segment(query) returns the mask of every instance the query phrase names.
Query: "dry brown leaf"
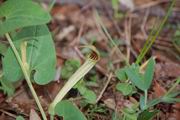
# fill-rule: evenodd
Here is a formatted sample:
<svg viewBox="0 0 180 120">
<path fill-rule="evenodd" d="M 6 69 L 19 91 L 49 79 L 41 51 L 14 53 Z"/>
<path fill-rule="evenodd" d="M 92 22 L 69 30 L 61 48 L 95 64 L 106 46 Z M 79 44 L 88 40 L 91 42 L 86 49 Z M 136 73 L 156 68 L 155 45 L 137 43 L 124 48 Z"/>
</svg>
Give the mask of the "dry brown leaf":
<svg viewBox="0 0 180 120">
<path fill-rule="evenodd" d="M 153 88 L 154 89 L 155 97 L 158 98 L 162 96 L 167 92 L 165 88 L 163 88 L 156 80 L 155 82 Z"/>
<path fill-rule="evenodd" d="M 34 109 L 31 109 L 30 114 L 30 119 L 28 120 L 41 120 L 41 119 L 37 113 Z"/>
<path fill-rule="evenodd" d="M 174 115 L 175 115 L 176 120 L 180 120 L 180 103 L 176 103 L 174 106 L 176 110 L 175 111 Z"/>
</svg>

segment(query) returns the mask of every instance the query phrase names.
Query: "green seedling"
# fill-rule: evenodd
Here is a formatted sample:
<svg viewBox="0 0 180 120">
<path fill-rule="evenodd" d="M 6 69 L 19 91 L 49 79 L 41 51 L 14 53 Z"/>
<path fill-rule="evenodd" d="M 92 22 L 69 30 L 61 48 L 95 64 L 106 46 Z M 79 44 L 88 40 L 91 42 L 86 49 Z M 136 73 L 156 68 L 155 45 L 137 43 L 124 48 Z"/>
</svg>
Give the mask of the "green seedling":
<svg viewBox="0 0 180 120">
<path fill-rule="evenodd" d="M 151 47 L 154 42 L 165 24 L 169 15 L 170 15 L 170 11 L 172 10 L 174 3 L 175 5 L 175 0 L 173 0 L 165 17 L 159 27 L 154 27 L 145 44 L 142 50 L 136 61 L 137 62 L 122 69 L 117 70 L 115 73 L 117 77 L 117 78 L 122 82 L 117 84 L 116 88 L 120 91 L 125 95 L 131 94 L 130 93 L 126 88 L 126 86 L 130 86 L 131 84 L 138 88 L 140 90 L 144 92 L 144 95 L 140 95 L 139 106 L 140 109 L 134 109 L 137 111 L 129 111 L 129 108 L 127 108 L 130 114 L 128 114 L 127 110 L 125 111 L 123 110 L 122 112 L 125 117 L 123 118 L 124 120 L 128 119 L 133 120 L 142 120 L 147 119 L 145 120 L 150 120 L 159 112 L 156 110 L 149 110 L 149 109 L 162 102 L 168 103 L 172 103 L 179 102 L 180 99 L 179 98 L 175 98 L 179 95 L 180 92 L 174 92 L 174 90 L 179 83 L 180 82 L 180 78 L 178 78 L 175 84 L 169 90 L 165 95 L 159 98 L 148 100 L 148 89 L 150 88 L 153 78 L 155 62 L 153 58 L 150 58 L 147 63 L 145 71 L 142 71 L 142 67 L 139 66 L 139 62 L 140 64 L 145 55 Z M 176 33 L 177 35 L 178 37 L 178 33 Z"/>
</svg>

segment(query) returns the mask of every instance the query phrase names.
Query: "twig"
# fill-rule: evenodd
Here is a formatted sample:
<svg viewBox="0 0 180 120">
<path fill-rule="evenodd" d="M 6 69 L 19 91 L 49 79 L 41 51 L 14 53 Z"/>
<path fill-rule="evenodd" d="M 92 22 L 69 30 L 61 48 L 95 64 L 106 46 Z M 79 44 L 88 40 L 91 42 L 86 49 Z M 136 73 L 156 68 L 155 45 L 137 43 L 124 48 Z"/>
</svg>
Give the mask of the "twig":
<svg viewBox="0 0 180 120">
<path fill-rule="evenodd" d="M 135 8 L 134 10 L 139 10 L 152 7 L 162 3 L 169 2 L 172 0 L 157 0 L 159 1 L 155 1 L 145 4 L 144 4 Z"/>
<path fill-rule="evenodd" d="M 16 115 L 15 115 L 4 110 L 0 109 L 0 113 L 1 112 L 11 117 L 16 119 Z"/>
<path fill-rule="evenodd" d="M 97 23 L 100 24 L 100 25 L 102 28 L 108 39 L 109 41 L 110 39 L 110 41 L 114 46 L 115 47 L 117 48 L 117 52 L 118 52 L 120 56 L 121 54 L 121 58 L 125 61 L 126 65 L 129 65 L 128 61 L 126 57 L 121 51 L 113 40 L 111 36 L 108 32 L 106 28 L 102 22 L 102 21 L 97 11 L 94 11 L 94 16 Z"/>
<path fill-rule="evenodd" d="M 108 79 L 105 85 L 99 95 L 96 100 L 96 103 L 98 103 L 98 102 L 101 98 L 105 91 L 110 82 L 112 77 L 112 73 L 110 73 L 110 76 L 109 74 Z"/>
</svg>

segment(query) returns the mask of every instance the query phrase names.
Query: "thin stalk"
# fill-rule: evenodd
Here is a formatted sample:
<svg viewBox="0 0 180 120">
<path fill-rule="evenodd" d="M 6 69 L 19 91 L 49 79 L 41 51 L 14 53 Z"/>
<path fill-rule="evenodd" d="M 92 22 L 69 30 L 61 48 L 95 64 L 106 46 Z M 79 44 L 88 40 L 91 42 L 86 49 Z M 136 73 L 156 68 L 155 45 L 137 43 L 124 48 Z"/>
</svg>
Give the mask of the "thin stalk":
<svg viewBox="0 0 180 120">
<path fill-rule="evenodd" d="M 113 39 L 109 33 L 107 29 L 103 23 L 100 17 L 98 12 L 96 11 L 95 10 L 95 15 L 98 23 L 99 23 L 103 30 L 103 31 L 107 37 L 113 45 L 118 51 L 118 53 L 123 57 L 121 58 L 125 61 L 126 65 L 130 66 L 129 65 L 129 63 L 127 58 L 126 57 L 118 47 L 114 41 L 113 40 Z"/>
<path fill-rule="evenodd" d="M 94 52 L 91 54 L 90 55 L 83 65 L 72 75 L 64 86 L 57 95 L 51 104 L 50 103 L 49 110 L 49 114 L 53 116 L 54 114 L 55 116 L 55 107 L 57 104 L 58 103 L 62 100 L 69 90 L 84 76 L 91 70 L 99 59 L 99 55 Z"/>
<path fill-rule="evenodd" d="M 52 9 L 56 1 L 57 0 L 52 0 L 50 3 L 49 7 L 48 8 L 49 13 Z"/>
<path fill-rule="evenodd" d="M 54 120 L 54 115 L 50 115 L 50 120 Z"/>
<path fill-rule="evenodd" d="M 167 96 L 168 95 L 179 85 L 180 81 L 180 77 L 176 80 L 176 84 L 175 82 L 174 85 L 168 90 L 164 96 Z"/>
<path fill-rule="evenodd" d="M 30 88 L 30 90 L 33 96 L 40 111 L 42 116 L 43 120 L 47 120 L 46 115 L 42 107 L 38 97 L 32 85 L 29 74 L 28 73 L 26 67 L 23 63 L 19 54 L 15 46 L 14 45 L 14 44 L 11 39 L 10 35 L 7 33 L 5 35 L 13 51 L 20 66 L 24 75 L 24 76 L 29 88 Z"/>
<path fill-rule="evenodd" d="M 145 105 L 146 106 L 147 106 L 147 102 L 148 94 L 147 90 L 144 91 L 145 97 L 144 101 Z"/>
<path fill-rule="evenodd" d="M 160 32 L 165 24 L 169 16 L 174 5 L 176 1 L 177 0 L 173 0 L 170 6 L 166 15 L 162 21 L 159 27 L 154 36 L 152 36 L 152 40 L 151 38 L 150 42 L 148 46 L 144 46 L 143 51 L 142 50 L 136 61 L 137 65 L 138 64 L 142 61 L 143 58 L 150 48 L 155 41 Z M 152 31 L 154 31 L 153 29 Z"/>
</svg>

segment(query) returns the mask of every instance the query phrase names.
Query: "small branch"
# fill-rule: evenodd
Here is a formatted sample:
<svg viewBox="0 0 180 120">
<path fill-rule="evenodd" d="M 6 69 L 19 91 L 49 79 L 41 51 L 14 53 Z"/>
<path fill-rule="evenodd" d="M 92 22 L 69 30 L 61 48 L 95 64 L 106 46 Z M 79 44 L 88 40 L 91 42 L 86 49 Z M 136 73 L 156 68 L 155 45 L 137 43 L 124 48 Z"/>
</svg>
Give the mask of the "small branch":
<svg viewBox="0 0 180 120">
<path fill-rule="evenodd" d="M 101 98 L 107 87 L 110 82 L 112 77 L 112 73 L 111 72 L 106 83 L 101 92 L 96 100 L 96 103 L 98 103 L 98 102 Z"/>
</svg>

